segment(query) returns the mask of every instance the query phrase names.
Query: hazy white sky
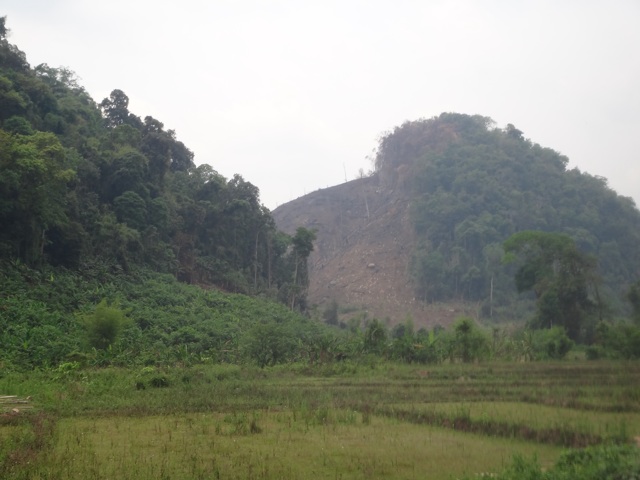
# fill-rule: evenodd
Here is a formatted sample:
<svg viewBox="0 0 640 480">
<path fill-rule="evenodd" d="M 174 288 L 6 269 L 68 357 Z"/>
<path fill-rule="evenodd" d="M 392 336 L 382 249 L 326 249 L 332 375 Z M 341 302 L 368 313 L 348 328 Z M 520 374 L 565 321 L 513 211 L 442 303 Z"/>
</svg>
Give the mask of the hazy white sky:
<svg viewBox="0 0 640 480">
<path fill-rule="evenodd" d="M 270 208 L 312 191 L 356 178 L 359 169 L 370 170 L 369 157 L 381 133 L 409 120 L 432 117 L 446 111 L 490 116 L 502 127 L 511 122 L 531 140 L 568 156 L 572 167 L 608 178 L 611 188 L 640 202 L 640 0 L 483 0 L 179 0 L 1 0 L 0 16 L 6 15 L 11 41 L 26 53 L 32 67 L 44 62 L 54 67 L 66 66 L 77 73 L 81 83 L 98 103 L 117 87 L 130 97 L 130 110 L 141 117 L 152 115 L 171 129 L 196 154 L 196 164 L 207 163 L 228 178 L 237 172 L 260 189 L 262 202 Z"/>
</svg>

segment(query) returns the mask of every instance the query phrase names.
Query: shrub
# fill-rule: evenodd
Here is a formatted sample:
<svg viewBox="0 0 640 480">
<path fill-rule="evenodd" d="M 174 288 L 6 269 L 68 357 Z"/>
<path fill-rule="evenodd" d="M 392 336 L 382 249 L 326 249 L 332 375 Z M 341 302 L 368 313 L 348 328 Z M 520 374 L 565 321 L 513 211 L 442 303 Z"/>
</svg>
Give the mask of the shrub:
<svg viewBox="0 0 640 480">
<path fill-rule="evenodd" d="M 246 356 L 260 367 L 271 366 L 291 360 L 298 344 L 298 338 L 295 332 L 291 329 L 289 325 L 273 321 L 267 321 L 263 322 L 257 322 L 243 337 L 242 349 Z"/>
<path fill-rule="evenodd" d="M 555 466 L 544 471 L 535 458 L 531 460 L 527 460 L 519 456 L 514 457 L 511 465 L 502 472 L 490 477 L 499 480 L 566 480 L 570 479 L 591 480 L 598 480 L 607 479 L 616 480 L 640 478 L 640 453 L 635 445 L 600 445 L 583 449 L 570 450 L 562 454 Z M 472 478 L 486 478 L 486 474 L 482 474 Z"/>
<path fill-rule="evenodd" d="M 119 308 L 118 305 L 109 305 L 104 298 L 96 307 L 93 313 L 83 316 L 83 320 L 87 331 L 87 335 L 90 346 L 98 350 L 102 350 L 106 349 L 115 342 L 129 320 L 126 316 L 124 311 Z"/>
<path fill-rule="evenodd" d="M 630 324 L 620 323 L 612 325 L 602 324 L 600 327 L 600 334 L 602 338 L 603 348 L 607 356 L 611 358 L 635 359 L 640 358 L 640 328 Z"/>
<path fill-rule="evenodd" d="M 454 335 L 452 349 L 452 353 L 459 358 L 465 363 L 475 361 L 487 356 L 489 344 L 488 337 L 479 329 L 471 318 L 467 317 L 459 317 L 454 326 Z"/>
<path fill-rule="evenodd" d="M 569 339 L 563 327 L 557 326 L 549 329 L 535 330 L 533 337 L 533 348 L 536 359 L 553 359 L 558 360 L 564 358 L 574 345 L 573 341 Z"/>
<path fill-rule="evenodd" d="M 154 376 L 150 381 L 150 385 L 155 388 L 165 388 L 169 386 L 169 380 L 164 376 Z"/>
</svg>

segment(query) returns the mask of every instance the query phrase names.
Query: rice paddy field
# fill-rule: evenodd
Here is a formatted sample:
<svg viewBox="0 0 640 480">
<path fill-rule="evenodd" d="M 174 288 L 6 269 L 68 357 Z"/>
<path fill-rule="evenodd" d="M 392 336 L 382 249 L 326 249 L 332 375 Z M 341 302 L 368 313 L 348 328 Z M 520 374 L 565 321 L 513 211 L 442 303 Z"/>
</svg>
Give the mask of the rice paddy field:
<svg viewBox="0 0 640 480">
<path fill-rule="evenodd" d="M 29 400 L 28 408 L 17 413 L 6 407 L 0 417 L 0 479 L 274 479 L 451 479 L 496 472 L 510 463 L 513 456 L 536 457 L 541 465 L 552 465 L 565 449 L 608 443 L 633 443 L 640 434 L 640 364 L 636 362 L 567 361 L 555 363 L 526 363 L 420 366 L 373 363 L 368 365 L 344 363 L 314 366 L 293 365 L 263 369 L 225 365 L 182 366 L 169 369 L 144 368 L 138 371 L 113 369 L 87 370 L 67 366 L 56 371 L 3 375 L 0 379 L 0 394 Z"/>
</svg>

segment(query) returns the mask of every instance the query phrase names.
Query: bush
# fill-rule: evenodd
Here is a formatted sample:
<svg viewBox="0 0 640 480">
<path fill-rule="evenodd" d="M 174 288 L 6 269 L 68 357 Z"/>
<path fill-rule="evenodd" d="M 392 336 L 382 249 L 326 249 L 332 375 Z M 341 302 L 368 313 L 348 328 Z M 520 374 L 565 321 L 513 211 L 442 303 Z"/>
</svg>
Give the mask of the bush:
<svg viewBox="0 0 640 480">
<path fill-rule="evenodd" d="M 556 360 L 563 359 L 574 346 L 574 342 L 570 340 L 565 331 L 562 327 L 557 326 L 549 329 L 538 330 L 534 331 L 533 338 L 533 346 L 534 354 L 536 359 L 552 359 Z"/>
<path fill-rule="evenodd" d="M 482 359 L 488 355 L 489 340 L 485 333 L 480 330 L 472 319 L 468 317 L 459 317 L 454 326 L 454 336 L 452 340 L 453 344 L 452 346 L 453 350 L 452 352 L 456 357 L 461 359 L 464 363 L 468 363 Z"/>
<path fill-rule="evenodd" d="M 292 360 L 298 343 L 299 338 L 289 325 L 273 321 L 266 322 L 258 322 L 244 335 L 243 340 L 242 349 L 248 358 L 262 368 Z"/>
<path fill-rule="evenodd" d="M 602 339 L 602 346 L 606 356 L 612 358 L 635 359 L 640 358 L 640 328 L 630 324 L 620 323 L 612 325 L 603 324 L 599 328 Z"/>
<path fill-rule="evenodd" d="M 640 478 L 640 453 L 635 445 L 600 445 L 583 449 L 570 450 L 562 454 L 555 466 L 547 470 L 543 470 L 536 459 L 528 460 L 518 456 L 513 459 L 512 464 L 502 472 L 490 477 L 499 480 L 566 480 L 570 479 L 591 480 L 600 480 L 605 479 L 616 480 Z M 483 474 L 472 478 L 486 478 L 487 475 Z"/>
<path fill-rule="evenodd" d="M 98 350 L 102 350 L 106 349 L 114 343 L 126 325 L 129 321 L 124 312 L 116 305 L 109 305 L 104 298 L 96 307 L 94 313 L 83 316 L 83 319 L 87 332 L 88 339 L 90 346 Z"/>
</svg>

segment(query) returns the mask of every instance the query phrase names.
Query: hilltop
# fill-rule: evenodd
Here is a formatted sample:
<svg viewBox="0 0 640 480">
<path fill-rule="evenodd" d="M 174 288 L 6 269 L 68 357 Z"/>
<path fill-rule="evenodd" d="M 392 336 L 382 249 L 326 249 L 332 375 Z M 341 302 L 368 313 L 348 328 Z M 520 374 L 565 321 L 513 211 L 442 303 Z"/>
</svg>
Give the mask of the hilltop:
<svg viewBox="0 0 640 480">
<path fill-rule="evenodd" d="M 620 310 L 624 290 L 640 276 L 640 213 L 631 199 L 617 195 L 603 178 L 567 168 L 568 159 L 553 150 L 534 143 L 512 125 L 500 130 L 488 117 L 444 113 L 438 117 L 404 123 L 381 139 L 374 172 L 369 176 L 305 195 L 272 211 L 278 227 L 290 233 L 298 224 L 317 231 L 316 248 L 310 258 L 309 303 L 324 309 L 337 301 L 344 319 L 359 313 L 401 323 L 409 314 L 417 326 L 447 325 L 462 312 L 478 317 L 512 318 L 526 311 L 532 300 L 515 294 L 512 270 L 502 264 L 502 243 L 513 233 L 529 229 L 569 234 L 583 251 L 597 257 L 611 313 Z"/>
</svg>

